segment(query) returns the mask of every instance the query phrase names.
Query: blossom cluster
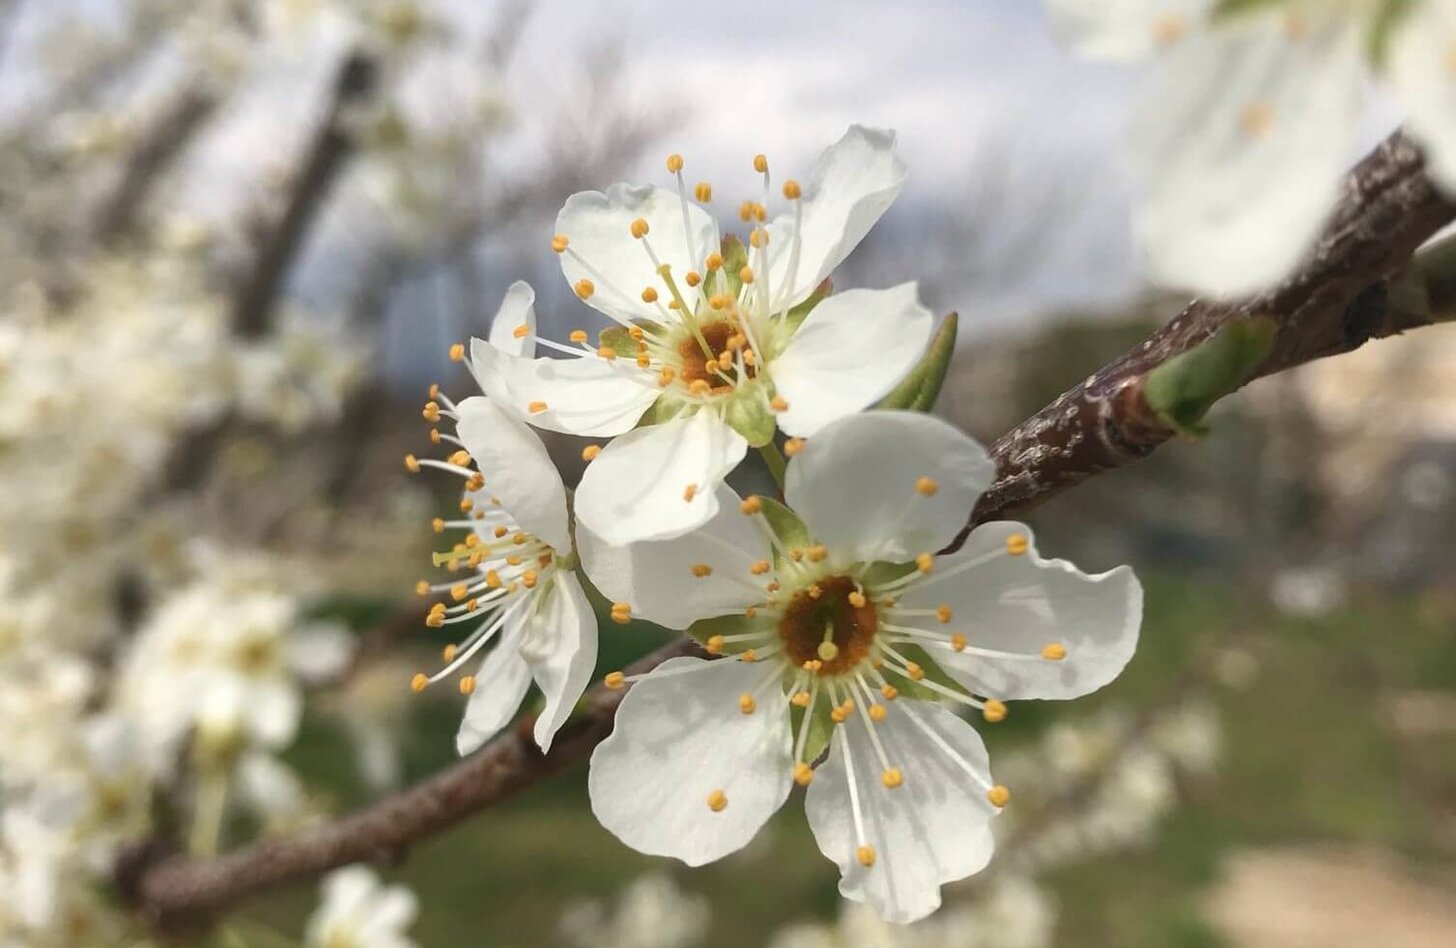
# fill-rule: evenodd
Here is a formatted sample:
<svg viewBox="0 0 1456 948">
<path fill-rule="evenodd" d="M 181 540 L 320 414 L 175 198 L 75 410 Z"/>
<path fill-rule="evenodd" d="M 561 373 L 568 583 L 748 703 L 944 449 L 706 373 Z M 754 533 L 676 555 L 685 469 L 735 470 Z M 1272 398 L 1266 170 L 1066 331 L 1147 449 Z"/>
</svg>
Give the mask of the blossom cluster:
<svg viewBox="0 0 1456 948">
<path fill-rule="evenodd" d="M 458 516 L 434 524 L 448 545 L 433 558 L 449 575 L 420 585 L 431 628 L 461 627 L 437 671 L 414 676 L 416 691 L 450 679 L 468 699 L 457 743 L 462 754 L 478 748 L 513 718 L 533 684 L 543 696 L 533 735 L 545 752 L 591 678 L 600 630 L 587 588 L 599 590 L 615 625 L 642 619 L 695 637 L 705 657 L 676 657 L 641 675 L 608 672 L 604 685 L 625 692 L 612 733 L 591 757 L 591 807 L 602 824 L 633 849 L 701 866 L 743 848 L 799 786 L 818 848 L 841 872 L 840 892 L 894 923 L 914 922 L 939 907 L 941 885 L 981 871 L 993 856 L 992 822 L 1011 800 L 969 718 L 1000 722 L 1014 699 L 1072 699 L 1108 684 L 1133 656 L 1141 620 L 1142 588 L 1127 566 L 1094 576 L 1038 553 L 1027 526 L 1000 521 L 957 535 L 996 471 L 984 448 L 944 420 L 878 403 L 908 376 L 924 376 L 933 319 L 913 285 L 834 292 L 829 276 L 891 205 L 906 177 L 891 133 L 854 126 L 824 153 L 806 182 L 781 181 L 782 211 L 770 218 L 774 181 L 765 155 L 751 160 L 762 190 L 737 208 L 745 235 L 720 233 L 710 183 L 687 184 L 681 155 L 666 160 L 675 188 L 620 186 L 567 199 L 550 243 L 575 294 L 613 323 L 595 336 L 577 328 L 564 344 L 538 334 L 532 287 L 518 282 L 507 292 L 488 337 L 452 348 L 485 393 L 454 402 L 435 386 L 423 413 L 446 457 L 406 457 L 408 469 L 438 468 L 462 479 Z M 534 428 L 594 439 L 580 451 L 587 468 L 572 495 Z M 743 496 L 727 484 L 755 447 L 777 491 Z"/>
</svg>

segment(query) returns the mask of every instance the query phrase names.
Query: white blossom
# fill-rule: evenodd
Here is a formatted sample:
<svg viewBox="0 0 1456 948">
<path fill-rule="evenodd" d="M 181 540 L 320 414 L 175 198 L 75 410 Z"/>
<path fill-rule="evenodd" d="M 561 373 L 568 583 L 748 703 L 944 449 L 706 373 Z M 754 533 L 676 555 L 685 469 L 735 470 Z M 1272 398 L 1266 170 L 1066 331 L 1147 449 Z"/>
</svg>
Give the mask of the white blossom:
<svg viewBox="0 0 1456 948">
<path fill-rule="evenodd" d="M 406 888 L 399 885 L 383 885 L 370 867 L 356 865 L 337 870 L 325 878 L 322 885 L 323 901 L 307 922 L 303 943 L 306 948 L 417 948 L 417 943 L 408 937 L 407 930 L 418 914 L 418 899 Z"/>
</svg>

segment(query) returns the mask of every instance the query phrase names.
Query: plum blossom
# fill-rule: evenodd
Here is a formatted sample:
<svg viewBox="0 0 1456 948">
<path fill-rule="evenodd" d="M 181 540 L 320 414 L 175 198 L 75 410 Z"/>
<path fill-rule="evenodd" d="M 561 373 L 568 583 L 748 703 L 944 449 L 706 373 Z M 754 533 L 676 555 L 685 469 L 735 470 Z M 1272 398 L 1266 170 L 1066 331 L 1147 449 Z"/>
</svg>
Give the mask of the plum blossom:
<svg viewBox="0 0 1456 948">
<path fill-rule="evenodd" d="M 418 691 L 456 674 L 498 639 L 474 673 L 458 678 L 460 691 L 469 697 L 456 744 L 463 755 L 476 749 L 511 721 L 534 681 L 546 703 L 534 726 L 535 739 L 544 752 L 589 682 L 597 652 L 597 621 L 574 569 L 576 561 L 565 487 L 540 438 L 527 426 L 487 397 L 473 396 L 455 404 L 437 390 L 424 412 L 429 420 L 453 420 L 455 435 L 433 431 L 431 439 L 457 448 L 446 460 L 406 458 L 410 471 L 432 466 L 465 478 L 458 520 L 435 520 L 436 532 L 465 531 L 462 539 L 434 555 L 434 562 L 454 575 L 437 585 L 422 579 L 416 589 L 423 596 L 443 594 L 451 602 L 437 601 L 428 612 L 427 625 L 438 628 L 465 624 L 470 629 L 459 643 L 445 646 L 443 667 L 432 675 L 416 674 L 411 685 Z M 519 284 L 507 296 L 501 311 L 511 314 L 524 298 Z M 522 342 L 508 332 L 493 338 L 503 351 L 518 350 Z M 497 316 L 497 327 L 522 324 Z"/>
<path fill-rule="evenodd" d="M 1047 0 L 1055 30 L 1071 47 L 1092 58 L 1153 61 L 1148 98 L 1138 107 L 1131 132 L 1131 154 L 1143 188 L 1135 219 L 1155 280 L 1210 295 L 1230 296 L 1266 289 L 1285 276 L 1307 252 L 1337 198 L 1340 179 L 1359 143 L 1375 79 L 1381 79 L 1405 114 L 1407 130 L 1427 148 L 1431 174 L 1447 191 L 1456 191 L 1456 76 L 1449 53 L 1456 42 L 1456 7 L 1442 0 L 1267 0 L 1255 3 L 1232 0 Z"/>
<path fill-rule="evenodd" d="M 667 159 L 678 192 L 624 185 L 573 195 L 561 210 L 553 243 L 566 278 L 581 299 L 618 324 L 591 344 L 586 330 L 571 331 L 569 346 L 533 337 L 530 287 L 517 283 L 510 332 L 531 344 L 515 355 L 476 339 L 471 346 L 471 367 L 486 393 L 507 411 L 542 429 L 614 440 L 583 452 L 590 463 L 574 499 L 577 516 L 595 534 L 615 544 L 683 535 L 718 512 L 718 486 L 751 446 L 770 449 L 776 430 L 797 438 L 812 436 L 830 422 L 867 407 L 888 392 L 920 357 L 931 331 L 932 315 L 919 303 L 913 282 L 883 290 L 858 289 L 828 296 L 827 277 L 861 240 L 900 192 L 906 171 L 895 152 L 893 133 L 854 126 L 822 155 L 807 188 L 790 179 L 780 186 L 789 208 L 769 222 L 770 171 L 764 155 L 753 162 L 763 181 L 762 201 L 744 201 L 739 215 L 750 229 L 747 244 L 722 234 L 706 207 L 713 195 L 710 184 L 685 185 L 681 155 Z M 536 344 L 568 355 L 567 359 L 533 358 Z"/>
<path fill-rule="evenodd" d="M 418 899 L 409 889 L 399 885 L 385 886 L 368 866 L 356 865 L 337 870 L 325 878 L 322 886 L 323 902 L 307 922 L 303 943 L 306 948 L 417 948 L 417 943 L 408 937 L 407 930 L 418 914 Z"/>
<path fill-rule="evenodd" d="M 1004 719 L 1010 698 L 1077 698 L 1115 679 L 1134 653 L 1141 616 L 1142 589 L 1127 566 L 1090 577 L 1064 561 L 1039 558 L 1027 527 L 1005 521 L 976 527 L 959 550 L 942 556 L 994 472 L 980 445 L 937 418 L 877 410 L 823 427 L 787 465 L 784 506 L 757 495 L 741 499 L 721 485 L 719 511 L 700 531 L 678 538 L 613 548 L 582 529 L 578 535 L 586 572 L 603 592 L 645 618 L 693 633 L 719 661 L 678 657 L 641 676 L 608 675 L 609 688 L 634 683 L 620 707 L 614 732 L 593 754 L 589 783 L 592 808 L 603 825 L 635 849 L 701 866 L 745 846 L 785 800 L 793 783 L 807 786 L 806 812 L 820 850 L 841 869 L 840 892 L 894 922 L 913 922 L 938 908 L 940 885 L 979 872 L 992 856 L 991 820 L 1010 800 L 1010 791 L 993 780 L 982 739 L 957 712 L 975 711 L 991 722 Z"/>
</svg>

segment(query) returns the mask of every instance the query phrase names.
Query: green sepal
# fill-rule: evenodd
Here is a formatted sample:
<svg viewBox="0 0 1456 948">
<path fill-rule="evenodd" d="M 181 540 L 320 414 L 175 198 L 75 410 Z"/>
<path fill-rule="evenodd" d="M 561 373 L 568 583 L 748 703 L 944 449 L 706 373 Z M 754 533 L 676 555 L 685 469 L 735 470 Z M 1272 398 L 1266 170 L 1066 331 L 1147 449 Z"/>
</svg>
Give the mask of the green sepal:
<svg viewBox="0 0 1456 948">
<path fill-rule="evenodd" d="M 909 643 L 898 643 L 894 647 L 899 654 L 921 666 L 925 679 L 961 694 L 968 694 L 965 688 L 948 675 L 926 649 L 921 646 Z M 922 700 L 940 701 L 944 697 L 935 691 L 897 672 L 893 672 L 896 679 L 893 684 L 900 692 Z M 882 674 L 889 672 L 891 668 L 887 665 L 880 670 Z"/>
<path fill-rule="evenodd" d="M 696 621 L 686 629 L 687 634 L 700 643 L 706 645 L 708 639 L 715 635 L 731 636 L 760 630 L 773 622 L 773 618 L 760 615 L 750 618 L 740 612 Z"/>
<path fill-rule="evenodd" d="M 1386 0 L 1370 15 L 1370 30 L 1366 37 L 1366 54 L 1377 71 L 1383 69 L 1387 63 L 1390 40 L 1396 27 L 1404 16 L 1411 12 L 1414 5 L 1413 0 Z"/>
<path fill-rule="evenodd" d="M 1285 5 L 1288 0 L 1220 0 L 1210 13 L 1212 19 L 1237 16 L 1252 13 Z"/>
<path fill-rule="evenodd" d="M 636 358 L 636 340 L 632 339 L 628 327 L 618 325 L 605 328 L 600 331 L 598 337 L 598 348 L 609 348 L 622 358 Z"/>
<path fill-rule="evenodd" d="M 1215 402 L 1241 387 L 1260 366 L 1272 350 L 1277 329 L 1275 323 L 1266 317 L 1256 317 L 1227 325 L 1203 343 L 1170 359 L 1149 374 L 1144 390 L 1146 401 L 1163 422 L 1176 431 L 1187 436 L 1203 436 L 1208 430 L 1201 420 Z"/>
<path fill-rule="evenodd" d="M 954 352 L 958 326 L 958 315 L 953 312 L 945 317 L 931 338 L 925 354 L 906 376 L 876 407 L 880 409 L 897 409 L 924 412 L 931 411 L 945 381 Z"/>
<path fill-rule="evenodd" d="M 787 332 L 783 334 L 785 339 L 791 338 L 793 333 L 797 331 L 816 305 L 833 292 L 832 281 L 826 277 L 815 289 L 810 296 L 789 310 L 784 316 L 783 324 Z"/>
<path fill-rule="evenodd" d="M 777 422 L 770 404 L 773 393 L 771 385 L 763 380 L 757 379 L 751 382 L 740 385 L 737 391 L 728 399 L 723 417 L 725 422 L 749 442 L 750 446 L 757 448 L 772 443 L 776 430 Z"/>
<path fill-rule="evenodd" d="M 821 700 L 815 702 L 815 706 L 811 709 L 794 708 L 791 717 L 793 733 L 797 738 L 805 714 L 812 714 L 801 760 L 812 763 L 820 757 L 828 746 L 836 726 L 831 719 L 829 702 Z"/>
<path fill-rule="evenodd" d="M 767 496 L 758 495 L 762 506 L 761 513 L 779 542 L 774 554 L 776 569 L 784 569 L 784 562 L 780 550 L 799 549 L 807 548 L 812 542 L 811 535 L 806 525 L 796 514 L 783 504 Z"/>
<path fill-rule="evenodd" d="M 675 419 L 681 414 L 687 406 L 687 402 L 674 394 L 669 392 L 658 397 L 640 417 L 635 426 L 639 428 L 664 423 Z"/>
<path fill-rule="evenodd" d="M 729 234 L 723 237 L 720 246 L 720 253 L 723 258 L 723 266 L 715 273 L 711 273 L 705 283 L 705 296 L 724 294 L 736 300 L 742 286 L 740 275 L 741 271 L 748 263 L 748 251 L 742 240 L 737 235 Z"/>
</svg>

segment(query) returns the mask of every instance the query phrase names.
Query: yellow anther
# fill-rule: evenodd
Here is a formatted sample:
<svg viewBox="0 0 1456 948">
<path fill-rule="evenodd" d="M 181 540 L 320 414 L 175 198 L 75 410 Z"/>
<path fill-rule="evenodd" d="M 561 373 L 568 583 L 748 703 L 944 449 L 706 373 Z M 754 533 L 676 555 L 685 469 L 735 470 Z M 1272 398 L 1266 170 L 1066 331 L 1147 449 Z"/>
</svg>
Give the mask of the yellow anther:
<svg viewBox="0 0 1456 948">
<path fill-rule="evenodd" d="M 429 683 L 428 676 L 422 673 L 416 673 L 412 678 L 410 684 L 411 690 L 417 694 L 425 690 Z"/>
<path fill-rule="evenodd" d="M 968 645 L 967 637 L 962 633 L 957 632 L 952 634 L 950 641 L 952 649 L 956 652 L 963 652 Z"/>
<path fill-rule="evenodd" d="M 857 590 L 850 593 L 847 598 L 850 604 L 856 608 L 864 608 L 867 604 L 867 598 Z"/>
<path fill-rule="evenodd" d="M 748 693 L 743 693 L 739 695 L 738 704 L 740 712 L 746 715 L 752 714 L 756 709 L 756 702 L 753 696 Z"/>
<path fill-rule="evenodd" d="M 761 512 L 762 508 L 762 499 L 757 495 L 751 495 L 742 500 L 740 504 L 740 509 L 743 514 L 748 515 L 752 515 Z"/>
<path fill-rule="evenodd" d="M 820 671 L 822 667 L 822 662 L 812 659 L 804 661 L 801 668 L 811 673 L 816 673 Z"/>
<path fill-rule="evenodd" d="M 1044 659 L 1052 661 L 1060 661 L 1065 659 L 1067 655 L 1067 650 L 1064 645 L 1057 643 L 1051 643 L 1043 647 L 1041 651 L 1041 655 Z"/>
<path fill-rule="evenodd" d="M 891 789 L 900 787 L 903 783 L 903 775 L 900 769 L 891 767 L 882 772 L 882 782 L 885 787 Z"/>
<path fill-rule="evenodd" d="M 634 325 L 628 328 L 629 337 L 639 342 L 645 338 L 645 330 L 640 326 Z"/>
<path fill-rule="evenodd" d="M 522 323 L 514 328 L 512 332 L 513 337 L 517 339 L 525 338 L 529 332 L 529 327 L 527 323 Z"/>
<path fill-rule="evenodd" d="M 822 544 L 818 544 L 810 547 L 807 551 L 807 556 L 810 561 L 815 563 L 822 562 L 828 556 L 828 547 Z"/>
<path fill-rule="evenodd" d="M 593 460 L 600 454 L 602 449 L 600 445 L 588 445 L 582 449 L 581 456 L 583 460 L 589 462 Z"/>
<path fill-rule="evenodd" d="M 714 789 L 708 796 L 706 801 L 709 808 L 714 812 L 720 812 L 725 809 L 728 803 L 726 795 L 722 789 Z"/>
<path fill-rule="evenodd" d="M 753 160 L 753 166 L 755 171 L 759 173 L 765 173 L 769 170 L 766 155 L 760 153 L 755 156 Z"/>
<path fill-rule="evenodd" d="M 709 305 L 712 310 L 721 310 L 727 307 L 729 303 L 729 298 L 723 294 L 716 294 L 709 298 Z"/>
<path fill-rule="evenodd" d="M 702 563 L 692 565 L 691 570 L 694 577 L 701 578 L 709 577 L 712 573 L 713 569 L 710 565 Z"/>
<path fill-rule="evenodd" d="M 721 634 L 709 636 L 705 644 L 705 650 L 711 655 L 721 655 L 724 647 L 724 638 Z"/>
<path fill-rule="evenodd" d="M 982 711 L 983 717 L 987 722 L 994 723 L 1000 722 L 1006 718 L 1008 711 L 1007 706 L 1002 702 L 996 699 L 988 699 L 985 703 Z"/>
<path fill-rule="evenodd" d="M 799 691 L 794 694 L 790 700 L 793 705 L 800 708 L 807 708 L 810 704 L 810 693 L 803 691 Z"/>
<path fill-rule="evenodd" d="M 934 556 L 929 553 L 921 553 L 915 559 L 915 564 L 920 573 L 926 574 L 930 573 L 934 567 Z"/>
<path fill-rule="evenodd" d="M 781 395 L 775 395 L 770 401 L 770 407 L 776 412 L 788 411 L 789 404 L 785 398 Z"/>
<path fill-rule="evenodd" d="M 761 249 L 767 245 L 769 241 L 768 231 L 760 227 L 752 230 L 750 234 L 750 245 L 756 249 Z"/>
<path fill-rule="evenodd" d="M 522 557 L 513 554 L 506 557 L 506 561 L 510 566 L 519 566 L 523 561 Z"/>
<path fill-rule="evenodd" d="M 488 588 L 497 589 L 501 588 L 503 584 L 502 580 L 498 572 L 492 569 L 486 572 L 486 581 Z"/>
<path fill-rule="evenodd" d="M 818 599 L 822 594 L 822 588 L 817 584 L 811 584 L 807 591 L 811 599 Z"/>
<path fill-rule="evenodd" d="M 429 439 L 432 444 L 440 444 L 442 440 L 439 430 L 435 428 L 432 428 L 429 433 Z"/>
<path fill-rule="evenodd" d="M 458 450 L 450 455 L 448 459 L 450 463 L 459 466 L 468 466 L 471 462 L 471 458 L 468 452 L 464 450 Z"/>
<path fill-rule="evenodd" d="M 683 495 L 684 502 L 691 503 L 696 495 L 697 491 L 697 483 L 690 483 L 684 486 Z"/>
<path fill-rule="evenodd" d="M 548 407 L 544 401 L 531 401 L 527 407 L 529 413 L 534 414 L 540 413 L 546 411 Z"/>
<path fill-rule="evenodd" d="M 1029 550 L 1029 541 L 1026 535 L 1018 533 L 1007 536 L 1006 542 L 1006 550 L 1009 555 L 1016 556 L 1024 555 Z"/>
<path fill-rule="evenodd" d="M 708 254 L 704 261 L 705 268 L 709 271 L 717 271 L 723 266 L 724 260 L 721 253 L 715 251 Z"/>
<path fill-rule="evenodd" d="M 521 580 L 526 589 L 534 589 L 537 584 L 540 575 L 535 570 L 528 570 L 523 573 Z"/>
<path fill-rule="evenodd" d="M 454 585 L 450 590 L 450 595 L 453 600 L 458 601 L 465 599 L 468 595 L 468 587 L 463 584 Z"/>
<path fill-rule="evenodd" d="M 690 394 L 701 397 L 705 397 L 711 394 L 712 390 L 711 385 L 704 379 L 699 378 L 692 381 L 688 387 Z"/>
<path fill-rule="evenodd" d="M 793 771 L 793 778 L 796 784 L 803 787 L 807 787 L 812 782 L 814 775 L 814 769 L 805 762 L 800 761 L 795 764 Z"/>
<path fill-rule="evenodd" d="M 883 697 L 888 701 L 896 700 L 898 696 L 898 689 L 891 685 L 887 684 L 880 689 Z"/>
<path fill-rule="evenodd" d="M 721 367 L 715 358 L 710 358 L 705 361 L 704 366 L 704 371 L 709 374 L 714 374 L 718 372 Z"/>
<path fill-rule="evenodd" d="M 741 203 L 739 210 L 739 216 L 742 221 L 746 222 L 753 219 L 756 210 L 754 202 L 750 201 L 745 201 Z"/>
<path fill-rule="evenodd" d="M 756 651 L 751 648 L 741 653 L 741 660 L 746 663 L 752 663 L 757 661 Z"/>
<path fill-rule="evenodd" d="M 650 367 L 651 361 L 650 357 L 644 353 L 640 353 L 635 357 L 635 362 L 639 368 L 645 369 Z"/>
<path fill-rule="evenodd" d="M 597 348 L 596 353 L 598 357 L 608 361 L 614 361 L 617 357 L 617 353 L 615 349 L 606 345 L 602 345 Z"/>
<path fill-rule="evenodd" d="M 819 643 L 816 649 L 816 653 L 822 661 L 831 662 L 839 655 L 839 647 L 831 640 L 827 640 Z"/>
<path fill-rule="evenodd" d="M 445 526 L 445 521 L 441 518 L 435 518 L 431 521 L 432 531 L 438 534 L 443 533 Z"/>
<path fill-rule="evenodd" d="M 750 567 L 750 572 L 754 575 L 764 575 L 771 569 L 771 565 L 769 561 L 765 560 L 761 560 L 753 563 Z"/>
<path fill-rule="evenodd" d="M 757 360 L 756 353 L 750 349 L 743 352 L 742 356 L 745 364 L 751 366 L 755 364 Z"/>
<path fill-rule="evenodd" d="M 449 358 L 453 361 L 458 362 L 463 361 L 465 354 L 465 348 L 463 344 L 457 343 L 451 346 L 449 350 Z"/>
<path fill-rule="evenodd" d="M 624 673 L 620 671 L 611 671 L 604 678 L 603 683 L 609 690 L 620 690 L 625 686 L 626 682 Z"/>
<path fill-rule="evenodd" d="M 439 421 L 440 417 L 440 411 L 438 403 L 431 401 L 426 403 L 422 411 L 422 418 L 433 423 Z"/>
<path fill-rule="evenodd" d="M 953 617 L 953 609 L 947 604 L 942 603 L 937 607 L 936 616 L 939 622 L 946 624 L 950 622 Z"/>
<path fill-rule="evenodd" d="M 569 238 L 563 234 L 555 234 L 551 240 L 551 247 L 553 251 L 559 254 L 564 252 L 569 247 Z"/>
<path fill-rule="evenodd" d="M 499 525 L 494 528 L 493 532 L 494 538 L 502 538 L 506 536 L 509 531 L 505 525 Z"/>
<path fill-rule="evenodd" d="M 784 182 L 782 189 L 782 193 L 785 198 L 789 200 L 798 200 L 802 195 L 801 185 L 795 180 L 789 179 Z"/>
<path fill-rule="evenodd" d="M 656 302 L 659 297 L 656 289 L 650 286 L 643 289 L 641 297 L 644 302 L 650 304 Z"/>
<path fill-rule="evenodd" d="M 856 853 L 856 857 L 859 863 L 866 868 L 871 867 L 875 864 L 876 856 L 875 850 L 871 846 L 865 845 L 857 847 Z"/>
<path fill-rule="evenodd" d="M 574 343 L 582 344 L 587 342 L 589 338 L 588 334 L 585 330 L 579 329 L 575 329 L 570 332 L 569 336 L 569 340 Z"/>
<path fill-rule="evenodd" d="M 869 709 L 868 712 L 872 720 L 877 722 L 882 721 L 887 717 L 887 710 L 883 704 L 872 704 Z"/>
<path fill-rule="evenodd" d="M 584 300 L 590 298 L 593 294 L 595 290 L 595 285 L 590 279 L 582 278 L 574 286 L 574 290 L 579 297 Z"/>
<path fill-rule="evenodd" d="M 739 277 L 742 284 L 752 284 L 754 281 L 754 274 L 752 268 L 746 265 L 739 270 Z"/>
<path fill-rule="evenodd" d="M 922 667 L 918 663 L 912 662 L 907 662 L 905 672 L 914 681 L 920 681 L 925 677 L 925 673 Z"/>
<path fill-rule="evenodd" d="M 658 373 L 658 383 L 659 387 L 666 387 L 671 384 L 675 376 L 674 368 L 665 365 Z"/>
<path fill-rule="evenodd" d="M 476 680 L 474 676 L 465 675 L 459 680 L 458 685 L 460 693 L 467 696 L 474 692 L 476 685 Z"/>
<path fill-rule="evenodd" d="M 674 153 L 669 155 L 666 161 L 667 170 L 671 173 L 675 174 L 681 171 L 684 166 L 684 160 L 681 154 Z"/>
<path fill-rule="evenodd" d="M 430 585 L 426 580 L 420 579 L 415 585 L 415 592 L 420 596 L 427 596 L 430 591 Z"/>
<path fill-rule="evenodd" d="M 1241 112 L 1239 118 L 1240 127 L 1246 136 L 1250 138 L 1259 138 L 1266 134 L 1273 125 L 1275 118 L 1274 110 L 1270 104 L 1260 99 L 1247 104 Z"/>
<path fill-rule="evenodd" d="M 926 476 L 922 476 L 916 480 L 915 487 L 918 493 L 928 497 L 933 496 L 938 490 L 938 483 L 933 479 Z"/>
<path fill-rule="evenodd" d="M 459 504 L 459 508 L 463 513 L 467 513 L 471 511 L 475 503 L 469 498 L 462 498 Z"/>
<path fill-rule="evenodd" d="M 689 287 L 696 287 L 701 283 L 702 279 L 701 275 L 695 271 L 690 270 L 684 276 L 685 281 Z"/>
<path fill-rule="evenodd" d="M 632 236 L 637 239 L 641 239 L 647 235 L 649 231 L 649 225 L 645 218 L 637 218 L 631 222 L 629 230 Z"/>
<path fill-rule="evenodd" d="M 831 710 L 830 715 L 832 721 L 836 724 L 842 724 L 847 720 L 848 714 L 842 707 L 836 707 Z"/>
<path fill-rule="evenodd" d="M 749 606 L 743 611 L 746 618 L 754 618 L 757 614 L 757 607 Z"/>
<path fill-rule="evenodd" d="M 802 450 L 805 445 L 805 439 L 794 437 L 786 440 L 783 447 L 784 454 L 788 457 L 794 457 Z"/>
<path fill-rule="evenodd" d="M 770 593 L 774 593 L 778 592 L 782 585 L 776 580 L 773 580 L 765 585 L 766 590 Z"/>
<path fill-rule="evenodd" d="M 447 663 L 453 661 L 457 653 L 458 649 L 457 645 L 452 643 L 444 646 L 442 650 L 442 660 Z"/>
<path fill-rule="evenodd" d="M 1010 794 L 1008 789 L 1003 785 L 998 784 L 989 789 L 986 793 L 987 800 L 994 806 L 1000 808 L 1006 806 L 1010 800 Z"/>
</svg>

